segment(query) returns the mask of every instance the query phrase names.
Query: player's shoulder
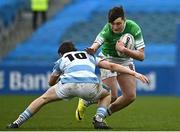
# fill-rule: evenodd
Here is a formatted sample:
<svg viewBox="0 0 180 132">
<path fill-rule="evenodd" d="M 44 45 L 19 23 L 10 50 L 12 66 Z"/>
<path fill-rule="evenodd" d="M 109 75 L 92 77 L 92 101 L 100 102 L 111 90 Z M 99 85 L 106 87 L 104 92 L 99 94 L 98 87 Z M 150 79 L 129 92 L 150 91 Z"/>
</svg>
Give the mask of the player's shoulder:
<svg viewBox="0 0 180 132">
<path fill-rule="evenodd" d="M 110 27 L 110 23 L 106 23 L 104 26 L 105 29 L 109 29 Z"/>
<path fill-rule="evenodd" d="M 106 23 L 103 28 L 101 32 L 103 34 L 109 32 L 111 29 L 111 27 L 109 23 Z"/>
<path fill-rule="evenodd" d="M 131 20 L 127 19 L 129 20 L 126 20 L 126 24 L 125 31 L 126 31 L 133 35 L 133 36 L 137 36 L 135 35 L 141 33 L 141 28 L 140 27 L 135 21 Z"/>
<path fill-rule="evenodd" d="M 60 58 L 53 63 L 55 64 L 60 64 L 62 62 L 62 58 Z"/>
<path fill-rule="evenodd" d="M 103 26 L 103 30 L 101 30 L 100 35 L 100 36 L 104 38 L 108 38 L 110 35 L 111 37 L 112 31 L 110 24 L 111 23 L 106 23 L 104 27 Z"/>
<path fill-rule="evenodd" d="M 133 20 L 127 19 L 126 22 L 126 26 L 130 26 L 134 28 L 139 28 L 139 25 Z"/>
<path fill-rule="evenodd" d="M 105 60 L 105 57 L 101 56 L 97 56 L 95 57 L 96 59 L 97 65 L 100 61 L 101 62 Z"/>
</svg>

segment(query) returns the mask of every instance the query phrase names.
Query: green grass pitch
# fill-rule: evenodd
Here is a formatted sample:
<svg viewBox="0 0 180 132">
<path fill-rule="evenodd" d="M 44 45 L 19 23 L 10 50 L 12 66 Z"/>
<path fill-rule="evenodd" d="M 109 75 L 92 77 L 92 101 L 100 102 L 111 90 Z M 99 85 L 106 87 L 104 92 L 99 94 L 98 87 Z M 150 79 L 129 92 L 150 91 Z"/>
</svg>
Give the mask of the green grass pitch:
<svg viewBox="0 0 180 132">
<path fill-rule="evenodd" d="M 136 101 L 125 109 L 112 115 L 112 116 L 107 118 L 106 120 L 113 129 L 111 130 L 128 131 L 154 131 L 158 130 L 165 131 L 171 130 L 172 131 L 180 131 L 180 97 L 162 96 L 138 96 Z M 96 110 L 96 105 L 91 106 L 87 109 L 85 119 L 81 122 L 77 122 L 75 118 L 75 110 L 79 99 L 75 98 L 70 101 L 61 101 L 52 103 L 45 106 L 34 116 L 31 119 L 21 126 L 21 128 L 14 130 L 23 131 L 27 130 L 32 131 L 37 131 L 37 130 L 41 131 L 45 130 L 50 131 L 74 131 L 72 130 L 78 131 L 83 130 L 90 131 L 94 130 L 91 122 Z M 0 130 L 10 130 L 5 128 L 7 124 L 14 120 L 28 105 L 31 101 L 38 96 L 16 96 L 0 95 Z"/>
</svg>

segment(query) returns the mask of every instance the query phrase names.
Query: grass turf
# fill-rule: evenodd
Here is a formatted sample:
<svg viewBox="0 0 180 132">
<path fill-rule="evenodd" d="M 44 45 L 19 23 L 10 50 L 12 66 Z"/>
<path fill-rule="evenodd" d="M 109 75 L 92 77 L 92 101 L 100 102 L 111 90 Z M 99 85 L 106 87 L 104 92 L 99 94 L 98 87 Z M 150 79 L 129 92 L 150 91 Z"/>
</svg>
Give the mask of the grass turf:
<svg viewBox="0 0 180 132">
<path fill-rule="evenodd" d="M 155 131 L 159 130 L 164 131 L 176 131 L 180 130 L 180 124 L 179 126 L 180 118 L 180 98 L 176 97 L 164 96 L 139 96 L 136 101 L 125 109 L 119 112 L 115 113 L 110 117 L 107 118 L 108 125 L 112 127 L 111 131 L 116 131 L 114 130 L 123 131 Z M 79 130 L 93 131 L 94 129 L 91 122 L 94 115 L 96 111 L 96 105 L 93 105 L 88 108 L 86 112 L 85 118 L 82 122 L 77 122 L 75 118 L 75 110 L 79 99 L 75 98 L 70 101 L 61 101 L 52 103 L 45 106 L 32 118 L 24 124 L 20 128 L 14 130 L 23 131 L 27 130 L 32 131 L 41 131 L 45 130 L 50 131 L 81 131 Z M 5 128 L 7 124 L 13 121 L 28 105 L 32 101 L 38 96 L 16 96 L 0 95 L 0 130 L 11 130 Z"/>
</svg>

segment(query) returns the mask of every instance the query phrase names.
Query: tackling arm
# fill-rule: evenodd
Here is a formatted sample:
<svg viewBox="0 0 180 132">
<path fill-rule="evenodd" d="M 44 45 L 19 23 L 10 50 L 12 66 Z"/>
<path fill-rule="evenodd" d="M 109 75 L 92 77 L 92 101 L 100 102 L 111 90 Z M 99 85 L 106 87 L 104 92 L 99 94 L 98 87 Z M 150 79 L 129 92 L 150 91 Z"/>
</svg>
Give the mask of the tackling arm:
<svg viewBox="0 0 180 132">
<path fill-rule="evenodd" d="M 139 73 L 129 69 L 121 65 L 109 62 L 105 60 L 103 60 L 99 62 L 98 65 L 101 69 L 102 68 L 118 72 L 132 75 L 133 76 L 140 80 L 144 83 L 149 83 L 149 79 L 145 76 Z"/>
<path fill-rule="evenodd" d="M 59 79 L 60 74 L 56 73 L 52 73 L 50 76 L 49 80 L 48 81 L 49 86 L 52 86 L 56 84 L 58 79 Z"/>
</svg>

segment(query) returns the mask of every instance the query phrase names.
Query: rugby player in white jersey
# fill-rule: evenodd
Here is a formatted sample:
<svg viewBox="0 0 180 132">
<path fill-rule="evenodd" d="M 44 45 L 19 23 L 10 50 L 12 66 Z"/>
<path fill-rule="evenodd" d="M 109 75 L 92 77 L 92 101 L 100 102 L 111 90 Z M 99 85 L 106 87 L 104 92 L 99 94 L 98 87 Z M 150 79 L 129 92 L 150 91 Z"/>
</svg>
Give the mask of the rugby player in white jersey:
<svg viewBox="0 0 180 132">
<path fill-rule="evenodd" d="M 58 50 L 58 53 L 61 57 L 55 64 L 54 68 L 49 80 L 49 84 L 51 87 L 42 95 L 36 99 L 26 108 L 24 112 L 20 114 L 18 118 L 13 122 L 6 127 L 9 128 L 17 128 L 19 127 L 37 112 L 46 104 L 55 101 L 65 99 L 71 99 L 74 97 L 79 97 L 85 100 L 99 100 L 99 106 L 93 119 L 94 129 L 105 129 L 110 128 L 103 121 L 107 114 L 107 108 L 110 103 L 110 95 L 108 91 L 101 86 L 101 81 L 95 72 L 97 66 L 101 68 L 110 69 L 117 72 L 126 73 L 131 75 L 139 79 L 144 83 L 148 83 L 149 80 L 143 75 L 118 64 L 111 63 L 107 61 L 93 56 L 89 54 L 85 51 L 77 51 L 74 45 L 71 41 L 66 41 L 61 44 Z"/>
</svg>

